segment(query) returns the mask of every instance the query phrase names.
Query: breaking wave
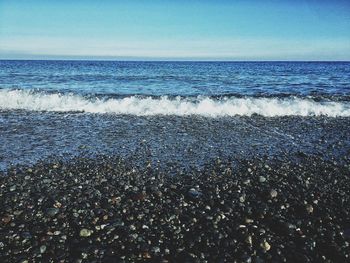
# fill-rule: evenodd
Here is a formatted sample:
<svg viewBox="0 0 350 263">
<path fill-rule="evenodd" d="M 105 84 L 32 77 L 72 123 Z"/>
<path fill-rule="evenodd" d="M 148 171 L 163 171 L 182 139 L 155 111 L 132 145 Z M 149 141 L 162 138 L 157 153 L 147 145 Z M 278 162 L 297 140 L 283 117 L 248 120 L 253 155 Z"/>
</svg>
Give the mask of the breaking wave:
<svg viewBox="0 0 350 263">
<path fill-rule="evenodd" d="M 306 98 L 288 97 L 290 98 L 268 98 L 246 97 L 242 98 L 232 97 L 217 99 L 209 97 L 185 98 L 176 97 L 172 98 L 166 96 L 158 97 L 146 97 L 132 96 L 121 98 L 87 98 L 83 96 L 72 94 L 48 93 L 17 89 L 16 90 L 2 89 L 0 92 L 0 109 L 5 110 L 53 111 L 54 112 L 76 112 L 126 114 L 143 116 L 150 115 L 175 115 L 179 116 L 194 115 L 198 115 L 210 117 L 231 116 L 240 115 L 248 116 L 256 114 L 268 117 L 279 116 L 316 116 L 325 115 L 331 117 L 346 117 L 350 116 L 350 102 L 320 101 L 316 101 Z"/>
</svg>

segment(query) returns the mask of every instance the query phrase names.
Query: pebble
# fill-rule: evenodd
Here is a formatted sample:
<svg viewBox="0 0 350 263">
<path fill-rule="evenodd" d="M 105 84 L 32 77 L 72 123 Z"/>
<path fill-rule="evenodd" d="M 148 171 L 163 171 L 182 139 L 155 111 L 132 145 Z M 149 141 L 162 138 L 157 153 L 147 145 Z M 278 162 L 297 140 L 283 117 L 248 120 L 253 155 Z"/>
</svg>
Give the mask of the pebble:
<svg viewBox="0 0 350 263">
<path fill-rule="evenodd" d="M 266 241 L 263 241 L 260 246 L 262 247 L 265 252 L 269 251 L 271 248 L 270 244 Z"/>
<path fill-rule="evenodd" d="M 6 215 L 1 218 L 3 219 L 1 219 L 4 224 L 7 224 L 11 222 L 12 218 L 10 215 Z"/>
<path fill-rule="evenodd" d="M 91 235 L 93 232 L 94 231 L 84 228 L 82 230 L 81 228 L 79 235 L 82 237 L 87 237 L 91 236 Z"/>
<path fill-rule="evenodd" d="M 45 252 L 47 248 L 45 245 L 41 245 L 43 246 L 40 246 L 40 252 L 41 254 L 45 253 Z"/>
<path fill-rule="evenodd" d="M 264 183 L 266 180 L 267 179 L 263 176 L 259 176 L 258 180 L 259 180 L 260 183 Z"/>
<path fill-rule="evenodd" d="M 350 231 L 344 220 L 350 215 L 350 210 L 346 205 L 350 200 L 346 190 L 350 184 L 347 167 L 332 164 L 309 156 L 296 165 L 285 160 L 273 162 L 265 169 L 263 160 L 259 159 L 247 165 L 243 163 L 230 173 L 226 172 L 228 168 L 224 160 L 219 163 L 209 164 L 205 169 L 184 174 L 167 176 L 153 165 L 150 169 L 138 168 L 129 163 L 112 157 L 93 160 L 80 158 L 64 165 L 60 163 L 55 171 L 50 164 L 33 165 L 30 180 L 25 179 L 25 169 L 1 178 L 0 191 L 0 206 L 3 212 L 0 216 L 0 252 L 4 262 L 19 262 L 24 259 L 36 262 L 71 261 L 73 256 L 75 262 L 135 262 L 139 261 L 170 262 L 296 262 L 300 259 L 311 262 L 326 261 L 335 255 L 334 262 L 346 262 L 350 255 L 349 251 Z M 17 189 L 24 184 L 23 190 L 10 192 L 8 185 L 16 185 Z M 306 178 L 313 183 L 307 188 L 304 183 Z M 249 166 L 253 172 L 246 173 Z M 263 178 L 255 176 L 264 173 Z M 338 184 L 331 184 L 337 178 Z M 327 177 L 331 173 L 335 175 Z"/>
<path fill-rule="evenodd" d="M 245 201 L 245 197 L 246 199 L 245 195 L 243 195 L 239 197 L 239 201 L 242 203 L 246 202 Z"/>
<path fill-rule="evenodd" d="M 245 223 L 250 224 L 254 222 L 254 220 L 249 218 L 246 218 L 245 221 Z"/>
<path fill-rule="evenodd" d="M 272 198 L 276 198 L 278 194 L 278 193 L 275 189 L 271 189 L 273 190 L 270 190 L 270 197 Z"/>
<path fill-rule="evenodd" d="M 249 246 L 252 246 L 252 237 L 250 236 L 248 236 L 245 241 L 248 245 L 249 243 Z"/>
<path fill-rule="evenodd" d="M 306 206 L 306 210 L 309 214 L 313 213 L 314 208 L 313 207 L 311 204 L 307 204 Z"/>
</svg>

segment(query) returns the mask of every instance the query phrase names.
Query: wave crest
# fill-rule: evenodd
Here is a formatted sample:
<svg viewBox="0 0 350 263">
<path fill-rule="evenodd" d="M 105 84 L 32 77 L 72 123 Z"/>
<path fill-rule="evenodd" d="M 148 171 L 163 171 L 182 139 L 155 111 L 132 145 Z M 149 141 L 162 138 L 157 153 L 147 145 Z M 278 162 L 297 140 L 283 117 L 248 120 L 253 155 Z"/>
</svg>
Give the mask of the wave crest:
<svg viewBox="0 0 350 263">
<path fill-rule="evenodd" d="M 2 89 L 0 92 L 0 109 L 5 110 L 53 111 L 54 112 L 76 112 L 99 113 L 127 114 L 140 116 L 155 115 L 175 115 L 179 116 L 194 115 L 199 115 L 209 117 L 231 116 L 240 115 L 248 116 L 256 114 L 268 117 L 279 116 L 318 116 L 323 115 L 331 117 L 346 117 L 350 116 L 350 104 L 347 102 L 339 102 L 329 101 L 317 102 L 312 99 L 291 97 L 289 98 L 257 98 L 253 97 L 237 98 L 233 97 L 227 98 L 223 98 L 219 100 L 208 97 L 197 97 L 196 100 L 177 97 L 171 98 L 164 96 L 157 98 L 132 96 L 118 99 L 114 98 L 105 99 L 97 98 L 89 99 L 79 95 L 69 94 L 35 92 L 30 90 L 14 90 Z"/>
</svg>

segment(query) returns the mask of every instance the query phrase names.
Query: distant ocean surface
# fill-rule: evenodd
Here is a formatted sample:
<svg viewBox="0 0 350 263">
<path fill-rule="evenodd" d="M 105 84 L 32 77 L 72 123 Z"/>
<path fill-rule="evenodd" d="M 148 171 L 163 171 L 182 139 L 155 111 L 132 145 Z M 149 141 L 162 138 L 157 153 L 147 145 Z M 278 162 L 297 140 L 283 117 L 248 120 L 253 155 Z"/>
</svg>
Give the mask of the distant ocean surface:
<svg viewBox="0 0 350 263">
<path fill-rule="evenodd" d="M 337 156 L 349 153 L 350 82 L 350 63 L 346 62 L 138 62 L 86 61 L 8 61 L 2 60 L 0 66 L 0 168 L 4 169 L 12 164 L 32 162 L 55 155 L 77 155 L 84 149 L 93 153 L 110 153 L 134 156 L 141 142 L 147 141 L 152 159 L 178 160 L 193 163 L 219 155 L 279 154 L 286 149 L 290 152 L 305 152 L 328 155 L 332 152 Z M 332 142 L 340 147 L 330 150 Z M 317 143 L 324 139 L 325 143 Z"/>
<path fill-rule="evenodd" d="M 259 114 L 265 116 L 302 115 L 350 116 L 350 108 L 348 103 L 350 92 L 350 63 L 259 62 L 232 63 L 228 62 L 100 62 L 78 61 L 0 61 L 0 109 L 68 112 L 77 111 L 93 113 L 107 113 L 145 115 L 184 115 L 227 116 Z"/>
</svg>

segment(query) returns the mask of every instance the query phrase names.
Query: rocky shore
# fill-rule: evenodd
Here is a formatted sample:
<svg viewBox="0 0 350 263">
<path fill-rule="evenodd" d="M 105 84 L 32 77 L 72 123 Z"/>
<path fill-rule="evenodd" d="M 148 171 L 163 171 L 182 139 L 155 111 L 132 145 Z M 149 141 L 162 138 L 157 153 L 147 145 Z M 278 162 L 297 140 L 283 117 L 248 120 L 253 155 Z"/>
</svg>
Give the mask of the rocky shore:
<svg viewBox="0 0 350 263">
<path fill-rule="evenodd" d="M 132 165 L 131 161 L 109 156 L 102 156 L 92 159 L 78 158 L 68 161 L 39 162 L 34 166 L 13 168 L 0 176 L 0 262 L 214 262 L 350 262 L 350 167 L 347 159 L 342 163 L 315 157 L 301 156 L 292 161 L 264 158 L 232 162 L 218 159 L 214 160 L 201 169 L 178 170 L 174 167 L 158 169 L 155 164 L 147 163 L 143 166 Z"/>
</svg>

